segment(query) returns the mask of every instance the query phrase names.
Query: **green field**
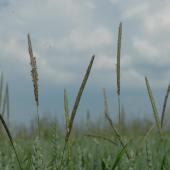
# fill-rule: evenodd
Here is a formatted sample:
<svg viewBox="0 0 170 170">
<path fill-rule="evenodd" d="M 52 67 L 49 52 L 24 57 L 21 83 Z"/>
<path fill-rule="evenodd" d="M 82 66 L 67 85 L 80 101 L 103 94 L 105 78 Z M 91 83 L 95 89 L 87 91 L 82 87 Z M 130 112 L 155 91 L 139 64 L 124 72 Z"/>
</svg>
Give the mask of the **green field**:
<svg viewBox="0 0 170 170">
<path fill-rule="evenodd" d="M 164 132 L 161 138 L 156 129 L 152 126 L 150 128 L 139 126 L 137 131 L 127 127 L 125 131 L 122 128 L 121 139 L 124 145 L 123 147 L 120 141 L 109 126 L 104 127 L 100 129 L 93 125 L 91 125 L 87 128 L 83 129 L 74 129 L 74 130 L 67 144 L 64 154 L 63 153 L 64 142 L 65 142 L 62 130 L 56 124 L 52 122 L 43 126 L 40 137 L 36 137 L 36 133 L 29 133 L 23 130 L 19 131 L 14 140 L 14 145 L 16 149 L 22 169 L 27 170 L 35 169 L 39 170 L 46 169 L 52 170 L 59 169 L 69 169 L 67 170 L 75 169 L 79 170 L 84 169 L 108 170 L 113 169 L 153 169 L 168 170 L 170 166 L 170 139 L 169 132 Z M 4 132 L 3 138 L 1 136 L 0 149 L 0 169 L 19 169 L 16 156 Z M 63 160 L 61 163 L 62 157 L 63 155 Z"/>
<path fill-rule="evenodd" d="M 9 97 L 8 86 L 6 86 L 4 98 L 2 96 L 2 92 L 3 76 L 1 76 L 0 101 L 2 108 L 2 114 L 0 114 L 1 126 L 0 155 L 0 170 L 76 170 L 149 170 L 170 170 L 170 140 L 169 129 L 166 127 L 164 122 L 169 92 L 170 92 L 170 85 L 168 86 L 162 108 L 162 113 L 158 111 L 153 92 L 147 77 L 145 77 L 146 89 L 153 113 L 153 122 L 147 121 L 131 121 L 131 123 L 126 124 L 125 113 L 121 108 L 121 90 L 120 86 L 121 78 L 121 47 L 122 25 L 120 22 L 118 34 L 117 53 L 116 81 L 117 85 L 117 96 L 114 97 L 117 99 L 118 120 L 114 121 L 111 118 L 109 110 L 108 101 L 105 88 L 103 91 L 103 116 L 100 121 L 96 121 L 95 123 L 91 123 L 90 116 L 90 112 L 87 112 L 87 119 L 76 128 L 74 122 L 78 107 L 92 68 L 95 58 L 94 54 L 92 57 L 82 80 L 80 87 L 77 91 L 77 96 L 71 109 L 69 105 L 67 90 L 64 90 L 64 94 L 63 109 L 65 113 L 65 120 L 62 127 L 57 123 L 57 121 L 40 118 L 39 107 L 39 103 L 38 76 L 36 59 L 33 53 L 30 37 L 28 33 L 28 47 L 31 64 L 31 74 L 33 82 L 33 87 L 35 99 L 36 120 L 31 128 L 21 128 L 17 130 L 15 135 L 11 135 L 8 123 L 9 123 Z"/>
</svg>

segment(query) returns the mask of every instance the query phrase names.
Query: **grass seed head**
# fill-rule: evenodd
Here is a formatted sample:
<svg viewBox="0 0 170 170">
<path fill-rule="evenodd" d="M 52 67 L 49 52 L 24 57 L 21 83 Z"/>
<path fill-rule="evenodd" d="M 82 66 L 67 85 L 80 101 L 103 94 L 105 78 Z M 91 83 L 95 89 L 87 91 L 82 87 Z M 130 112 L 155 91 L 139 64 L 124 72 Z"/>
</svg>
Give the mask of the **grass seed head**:
<svg viewBox="0 0 170 170">
<path fill-rule="evenodd" d="M 34 94 L 37 107 L 39 106 L 39 102 L 38 91 L 38 74 L 37 69 L 36 58 L 33 54 L 32 46 L 31 41 L 30 35 L 28 33 L 28 49 L 30 57 L 30 61 L 31 67 L 32 68 L 31 73 L 33 84 L 34 90 Z"/>
</svg>

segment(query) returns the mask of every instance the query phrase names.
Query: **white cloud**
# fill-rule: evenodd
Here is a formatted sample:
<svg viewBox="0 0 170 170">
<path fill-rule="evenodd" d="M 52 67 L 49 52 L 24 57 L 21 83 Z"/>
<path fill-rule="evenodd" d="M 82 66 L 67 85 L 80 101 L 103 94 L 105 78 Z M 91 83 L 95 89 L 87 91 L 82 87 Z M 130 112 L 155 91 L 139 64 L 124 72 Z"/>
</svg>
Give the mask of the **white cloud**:
<svg viewBox="0 0 170 170">
<path fill-rule="evenodd" d="M 111 3 L 115 4 L 119 2 L 119 0 L 110 0 Z"/>
<path fill-rule="evenodd" d="M 135 17 L 136 19 L 136 17 L 138 18 L 143 16 L 147 14 L 145 13 L 148 12 L 149 7 L 149 3 L 144 1 L 140 2 L 137 4 L 137 5 L 129 7 L 130 8 L 127 8 L 123 14 L 123 17 L 126 19 L 131 19 Z"/>
<path fill-rule="evenodd" d="M 88 50 L 88 49 L 104 47 L 110 45 L 111 45 L 112 41 L 112 35 L 110 31 L 103 27 L 99 28 L 97 28 L 97 29 L 91 32 L 89 30 L 88 32 L 84 31 L 84 32 L 80 30 L 73 30 L 70 35 L 69 40 L 70 38 L 70 44 L 72 44 L 73 48 L 75 48 L 81 50 Z"/>
<path fill-rule="evenodd" d="M 71 31 L 70 32 L 69 34 L 65 35 L 59 39 L 57 40 L 52 38 L 44 40 L 42 39 L 40 46 L 40 47 L 51 48 L 57 49 L 66 50 L 70 48 L 75 49 L 73 50 L 78 50 L 82 51 L 91 49 L 95 49 L 108 46 L 112 44 L 112 35 L 110 31 L 107 28 L 103 27 L 99 27 L 101 28 L 97 28 L 94 30 L 85 30 L 75 29 Z"/>
<path fill-rule="evenodd" d="M 2 53 L 3 51 L 3 55 L 1 52 L 1 57 L 5 57 L 6 59 L 10 59 L 19 61 L 25 59 L 21 56 L 24 54 L 24 50 L 21 48 L 22 46 L 21 42 L 15 37 L 9 37 L 11 38 L 4 39 L 0 41 L 0 49 Z"/>
<path fill-rule="evenodd" d="M 148 40 L 136 39 L 135 38 L 133 43 L 134 47 L 141 55 L 145 56 L 149 57 L 148 56 L 152 59 L 152 57 L 159 56 L 161 54 L 160 49 L 153 45 L 152 43 L 148 42 Z"/>
<path fill-rule="evenodd" d="M 169 17 L 170 13 L 170 9 L 168 7 L 164 7 L 157 11 L 152 13 L 149 15 L 145 16 L 144 23 L 145 29 L 147 29 L 147 30 L 150 34 L 154 34 L 159 33 L 163 31 L 168 31 L 169 33 L 170 23 L 170 19 Z"/>
<path fill-rule="evenodd" d="M 168 53 L 168 49 L 164 48 L 164 42 L 160 43 L 162 44 L 156 43 L 155 44 L 148 41 L 150 40 L 147 39 L 143 40 L 145 39 L 139 38 L 135 38 L 133 42 L 134 49 L 135 49 L 142 58 L 139 59 L 144 61 L 142 62 L 144 63 L 148 63 L 157 66 L 163 66 L 168 64 L 169 63 L 170 65 L 170 59 Z M 137 57 L 138 59 L 140 58 L 138 57 Z"/>
<path fill-rule="evenodd" d="M 113 68 L 115 64 L 112 56 L 108 56 L 103 54 L 100 54 L 100 55 L 96 57 L 95 66 L 94 66 L 97 72 L 97 70 L 103 71 L 101 70 L 105 71 L 103 70 L 109 70 L 113 69 Z"/>
<path fill-rule="evenodd" d="M 116 75 L 116 54 L 117 28 L 120 21 L 123 21 L 123 39 L 121 61 L 121 82 L 122 88 L 145 88 L 144 76 L 147 75 L 153 88 L 166 88 L 169 82 L 170 52 L 170 18 L 170 1 L 150 0 L 123 1 L 119 0 L 44 0 L 8 0 L 8 3 L 4 4 L 0 7 L 0 16 L 1 20 L 0 35 L 0 68 L 5 74 L 9 80 L 15 95 L 15 101 L 19 103 L 18 94 L 24 92 L 30 82 L 30 87 L 32 87 L 30 72 L 29 57 L 27 49 L 27 33 L 29 32 L 31 36 L 34 53 L 37 57 L 38 70 L 40 87 L 47 88 L 56 86 L 61 88 L 68 85 L 71 88 L 79 84 L 92 54 L 96 54 L 96 56 L 88 84 L 88 88 L 100 88 L 104 87 L 111 88 L 115 85 Z M 33 97 L 31 92 L 30 96 Z M 14 90 L 19 89 L 19 91 Z"/>
<path fill-rule="evenodd" d="M 129 68 L 128 70 L 124 70 L 121 74 L 121 78 L 122 76 L 121 81 L 122 87 L 125 88 L 129 87 L 132 88 L 137 87 L 137 88 L 141 87 L 140 88 L 144 87 L 145 83 L 144 85 L 144 76 L 136 70 L 132 69 Z"/>
<path fill-rule="evenodd" d="M 47 60 L 41 59 L 39 62 L 39 68 L 41 71 L 40 77 L 42 78 L 42 81 L 47 82 L 51 84 L 59 85 L 68 84 L 72 84 L 76 79 L 77 78 L 75 73 L 68 71 L 70 70 L 65 70 L 60 67 L 59 69 L 59 67 L 57 68 L 50 65 Z"/>
<path fill-rule="evenodd" d="M 99 6 L 100 3 L 96 0 L 89 0 L 85 1 L 79 0 L 36 0 L 38 1 L 30 0 L 31 1 L 22 0 L 16 1 L 14 0 L 9 3 L 5 10 L 0 10 L 0 16 L 5 19 L 1 21 L 0 36 L 2 40 L 0 44 L 1 55 L 0 58 L 3 62 L 16 64 L 18 68 L 26 66 L 28 59 L 26 33 L 30 32 L 32 37 L 33 47 L 36 55 L 38 55 L 39 70 L 44 81 L 48 80 L 55 83 L 58 79 L 61 84 L 64 83 L 71 82 L 76 80 L 76 69 L 79 69 L 78 65 L 84 64 L 86 54 L 97 53 L 95 65 L 94 66 L 96 70 L 100 72 L 105 71 L 111 71 L 113 67 L 115 70 L 115 60 L 112 47 L 114 36 L 111 30 L 117 27 L 111 28 L 110 23 L 117 23 L 117 21 L 112 20 L 111 13 L 114 9 L 116 3 L 116 18 L 121 19 L 122 15 L 123 17 L 125 29 L 124 36 L 126 43 L 130 42 L 126 51 L 122 53 L 121 63 L 122 73 L 126 71 L 129 76 L 138 79 L 142 73 L 136 70 L 135 63 L 139 59 L 138 54 L 140 57 L 141 63 L 148 63 L 162 66 L 170 62 L 168 55 L 170 51 L 168 49 L 170 43 L 169 39 L 164 42 L 163 38 L 160 40 L 161 35 L 169 32 L 170 24 L 170 18 L 169 20 L 170 11 L 168 5 L 161 5 L 159 9 L 156 1 L 154 5 L 147 1 L 138 1 L 132 4 L 129 0 L 125 2 L 117 0 L 110 0 L 113 4 L 113 9 L 112 11 L 103 13 L 103 18 L 98 18 L 98 13 L 101 13 Z M 16 66 L 10 69 L 11 74 L 19 73 L 19 68 L 16 72 Z M 105 20 L 111 20 L 109 24 L 105 24 Z M 69 68 L 75 65 L 75 67 L 71 72 Z M 128 25 L 128 20 L 132 25 Z"/>
</svg>

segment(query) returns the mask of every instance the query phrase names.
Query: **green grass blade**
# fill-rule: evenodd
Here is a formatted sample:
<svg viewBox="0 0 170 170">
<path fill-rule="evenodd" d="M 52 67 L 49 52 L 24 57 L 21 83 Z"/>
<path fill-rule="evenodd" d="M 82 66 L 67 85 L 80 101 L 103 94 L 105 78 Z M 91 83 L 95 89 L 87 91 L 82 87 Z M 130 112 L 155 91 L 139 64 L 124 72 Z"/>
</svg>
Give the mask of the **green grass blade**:
<svg viewBox="0 0 170 170">
<path fill-rule="evenodd" d="M 3 73 L 1 73 L 0 87 L 0 108 L 2 108 L 2 103 L 3 89 Z"/>
<path fill-rule="evenodd" d="M 114 125 L 112 120 L 109 114 L 108 103 L 107 98 L 106 91 L 103 87 L 103 93 L 104 101 L 104 105 L 105 109 L 104 110 L 104 114 L 109 123 L 110 126 L 113 130 L 114 134 L 119 141 L 122 147 L 126 146 L 125 145 L 119 132 Z M 128 160 L 130 157 L 130 156 L 127 150 L 126 149 L 126 153 Z"/>
<path fill-rule="evenodd" d="M 161 166 L 160 170 L 165 170 L 166 160 L 167 155 L 166 153 L 163 157 L 162 161 L 161 162 Z"/>
<path fill-rule="evenodd" d="M 136 155 L 139 153 L 142 148 L 142 147 L 147 139 L 151 133 L 155 126 L 155 124 L 151 125 L 151 126 L 147 131 L 146 133 L 140 141 L 140 142 L 136 150 Z"/>
<path fill-rule="evenodd" d="M 93 55 L 90 62 L 88 67 L 86 71 L 86 73 L 83 80 L 78 92 L 74 105 L 72 110 L 70 119 L 69 124 L 69 130 L 66 136 L 66 142 L 68 141 L 72 128 L 74 119 L 77 111 L 77 109 L 79 105 L 80 100 L 85 87 L 87 81 L 92 67 L 95 56 Z"/>
<path fill-rule="evenodd" d="M 108 101 L 105 88 L 103 88 L 103 92 L 104 104 L 104 114 L 106 118 L 106 115 L 109 115 L 109 110 Z"/>
<path fill-rule="evenodd" d="M 123 156 L 126 152 L 128 144 L 128 143 L 125 145 L 124 146 L 121 150 L 117 155 L 113 165 L 112 170 L 115 170 Z"/>
<path fill-rule="evenodd" d="M 8 116 L 8 102 L 7 104 L 8 100 L 8 84 L 7 84 L 5 89 L 5 93 L 3 98 L 2 109 L 2 117 L 4 117 L 5 113 L 5 108 L 7 108 L 7 118 Z"/>
<path fill-rule="evenodd" d="M 94 138 L 101 139 L 110 143 L 114 145 L 117 145 L 117 143 L 110 139 L 106 137 L 100 135 L 92 134 L 85 134 L 85 136 Z"/>
<path fill-rule="evenodd" d="M 160 133 L 161 133 L 161 130 L 159 118 L 159 114 L 157 110 L 156 104 L 154 98 L 151 87 L 150 86 L 149 82 L 146 76 L 145 79 L 147 89 L 151 104 L 154 116 L 157 127 Z"/>
<path fill-rule="evenodd" d="M 101 161 L 101 169 L 104 170 L 108 170 L 107 166 L 104 160 L 102 158 Z"/>
<path fill-rule="evenodd" d="M 69 130 L 69 118 L 70 120 L 69 115 L 68 100 L 68 96 L 67 91 L 68 90 L 64 89 L 64 106 L 65 116 L 66 130 L 66 134 Z"/>
<path fill-rule="evenodd" d="M 9 98 L 9 88 L 8 83 L 6 89 L 6 93 L 7 101 L 6 99 L 7 105 L 7 120 L 9 122 L 7 122 L 9 126 L 10 111 L 10 105 L 9 101 L 10 103 Z"/>
<path fill-rule="evenodd" d="M 21 165 L 17 152 L 15 148 L 11 134 L 6 124 L 6 123 L 1 114 L 0 115 L 0 119 L 2 123 L 2 125 L 3 125 L 6 132 L 10 141 L 12 147 L 14 151 L 18 164 L 20 168 L 20 170 L 23 170 L 21 166 Z"/>
<path fill-rule="evenodd" d="M 161 127 L 162 129 L 163 125 L 165 114 L 167 104 L 168 98 L 170 91 L 170 83 L 166 92 L 166 94 L 164 100 L 162 112 L 161 119 Z"/>
</svg>

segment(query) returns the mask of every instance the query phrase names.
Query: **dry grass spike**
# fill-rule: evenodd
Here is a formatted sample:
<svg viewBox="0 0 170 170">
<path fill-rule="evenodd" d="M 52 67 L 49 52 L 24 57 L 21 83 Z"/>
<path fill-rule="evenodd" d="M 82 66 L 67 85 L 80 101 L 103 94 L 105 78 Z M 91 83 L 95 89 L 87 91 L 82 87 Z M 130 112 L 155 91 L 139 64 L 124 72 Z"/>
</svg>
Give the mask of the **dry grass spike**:
<svg viewBox="0 0 170 170">
<path fill-rule="evenodd" d="M 38 110 L 39 106 L 39 100 L 38 85 L 38 74 L 37 69 L 36 58 L 33 54 L 32 46 L 31 41 L 30 35 L 28 33 L 27 37 L 28 35 L 28 49 L 30 57 L 30 62 L 32 70 L 31 69 L 31 74 L 33 83 L 34 91 L 35 100 L 37 108 L 37 116 L 39 136 L 40 136 L 40 130 L 39 115 L 39 108 Z"/>
<path fill-rule="evenodd" d="M 32 68 L 31 73 L 33 83 L 34 89 L 35 100 L 36 102 L 37 107 L 39 106 L 39 102 L 38 91 L 38 75 L 36 61 L 36 57 L 34 57 L 32 49 L 31 38 L 30 40 L 30 36 L 28 33 L 28 49 L 30 57 L 30 63 Z"/>
<path fill-rule="evenodd" d="M 121 50 L 121 46 L 122 32 L 122 23 L 120 23 L 119 28 L 118 36 L 117 49 L 117 94 L 120 95 L 120 62 Z"/>
<path fill-rule="evenodd" d="M 118 102 L 118 106 L 119 122 L 119 127 L 121 127 L 121 111 L 120 96 L 120 62 L 121 52 L 121 48 L 122 32 L 122 23 L 120 23 L 119 26 L 118 33 L 117 48 L 117 62 L 116 66 L 117 80 L 117 92 Z"/>
</svg>

